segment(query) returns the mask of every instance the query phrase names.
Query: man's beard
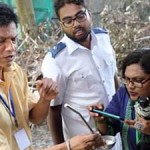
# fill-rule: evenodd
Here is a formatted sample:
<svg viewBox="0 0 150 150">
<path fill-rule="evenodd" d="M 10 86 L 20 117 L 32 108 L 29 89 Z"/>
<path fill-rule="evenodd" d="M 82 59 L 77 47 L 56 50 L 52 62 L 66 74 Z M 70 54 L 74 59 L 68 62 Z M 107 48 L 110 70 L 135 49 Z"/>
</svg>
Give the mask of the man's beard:
<svg viewBox="0 0 150 150">
<path fill-rule="evenodd" d="M 90 33 L 91 33 L 90 29 L 87 33 L 86 31 L 86 34 L 83 34 L 85 35 L 80 38 L 77 38 L 73 36 L 70 36 L 70 34 L 67 34 L 66 32 L 66 34 L 69 38 L 75 42 L 80 44 L 81 43 L 85 41 Z"/>
</svg>

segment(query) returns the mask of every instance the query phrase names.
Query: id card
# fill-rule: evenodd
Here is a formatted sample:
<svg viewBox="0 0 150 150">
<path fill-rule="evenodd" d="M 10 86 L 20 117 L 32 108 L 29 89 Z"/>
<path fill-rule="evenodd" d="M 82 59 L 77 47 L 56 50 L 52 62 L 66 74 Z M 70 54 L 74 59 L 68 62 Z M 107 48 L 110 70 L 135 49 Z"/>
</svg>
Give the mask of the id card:
<svg viewBox="0 0 150 150">
<path fill-rule="evenodd" d="M 14 136 L 18 145 L 18 146 L 20 150 L 24 150 L 30 146 L 31 146 L 31 143 L 26 132 L 24 128 L 22 129 L 21 129 L 14 134 Z"/>
</svg>

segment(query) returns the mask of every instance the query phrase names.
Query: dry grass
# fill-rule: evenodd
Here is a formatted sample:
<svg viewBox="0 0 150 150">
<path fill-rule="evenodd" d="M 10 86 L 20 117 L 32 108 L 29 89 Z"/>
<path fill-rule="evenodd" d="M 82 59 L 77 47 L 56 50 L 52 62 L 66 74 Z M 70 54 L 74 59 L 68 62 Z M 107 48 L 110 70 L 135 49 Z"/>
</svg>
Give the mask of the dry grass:
<svg viewBox="0 0 150 150">
<path fill-rule="evenodd" d="M 121 65 L 122 59 L 130 52 L 137 49 L 144 48 L 150 48 L 150 3 L 148 0 L 144 0 L 142 1 L 136 1 L 134 2 L 123 10 L 111 10 L 106 6 L 100 15 L 101 15 L 101 23 L 103 27 L 109 30 L 110 35 L 112 44 L 116 53 L 117 60 L 119 71 L 121 67 Z"/>
<path fill-rule="evenodd" d="M 56 23 L 51 21 L 51 22 L 46 21 L 38 26 L 38 34 L 36 38 L 37 39 L 32 39 L 32 37 L 27 33 L 25 33 L 25 38 L 23 39 L 19 39 L 18 42 L 18 47 L 17 56 L 15 61 L 22 67 L 27 74 L 30 86 L 33 86 L 34 81 L 41 75 L 41 65 L 44 57 L 47 52 L 56 44 L 60 37 L 61 33 L 61 31 L 59 25 Z"/>
<path fill-rule="evenodd" d="M 138 48 L 150 48 L 150 2 L 147 1 L 149 0 L 145 0 L 141 1 L 138 1 L 133 3 L 129 6 L 123 10 L 111 10 L 106 7 L 104 9 L 100 15 L 101 15 L 101 22 L 102 26 L 108 29 L 111 37 L 111 41 L 116 53 L 117 60 L 119 71 L 121 67 L 121 65 L 122 59 L 131 51 L 132 51 Z M 38 35 L 36 39 L 32 39 L 26 32 L 25 36 L 26 35 L 24 39 L 20 40 L 19 41 L 18 54 L 16 60 L 22 67 L 24 69 L 28 76 L 30 86 L 31 85 L 33 80 L 34 82 L 41 73 L 41 64 L 44 57 L 48 50 L 57 43 L 61 36 L 61 30 L 57 22 L 51 21 L 51 22 L 47 20 L 47 21 L 43 23 L 38 26 Z M 147 14 L 143 11 L 148 9 Z"/>
</svg>

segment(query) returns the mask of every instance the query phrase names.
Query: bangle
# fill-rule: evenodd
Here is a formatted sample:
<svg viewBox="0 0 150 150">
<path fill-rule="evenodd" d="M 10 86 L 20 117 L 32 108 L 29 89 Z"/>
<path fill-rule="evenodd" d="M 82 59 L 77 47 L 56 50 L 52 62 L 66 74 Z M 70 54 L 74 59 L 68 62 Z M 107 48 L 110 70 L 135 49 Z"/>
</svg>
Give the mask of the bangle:
<svg viewBox="0 0 150 150">
<path fill-rule="evenodd" d="M 71 150 L 70 140 L 68 140 L 66 141 L 67 149 L 67 150 Z"/>
</svg>

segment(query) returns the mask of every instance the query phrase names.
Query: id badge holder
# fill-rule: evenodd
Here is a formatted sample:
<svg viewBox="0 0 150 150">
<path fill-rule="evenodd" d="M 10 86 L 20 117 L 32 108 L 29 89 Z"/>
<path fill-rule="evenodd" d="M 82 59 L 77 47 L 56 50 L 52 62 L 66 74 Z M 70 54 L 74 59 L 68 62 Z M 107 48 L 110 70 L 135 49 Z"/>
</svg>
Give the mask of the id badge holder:
<svg viewBox="0 0 150 150">
<path fill-rule="evenodd" d="M 26 132 L 24 128 L 23 128 L 19 130 L 14 133 L 14 136 L 16 141 L 19 148 L 19 150 L 24 150 L 28 148 L 30 145 L 31 147 L 31 143 Z"/>
</svg>

